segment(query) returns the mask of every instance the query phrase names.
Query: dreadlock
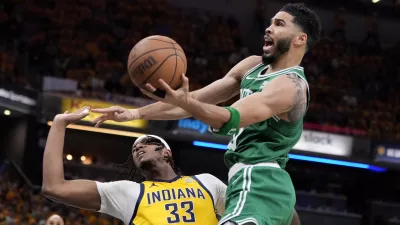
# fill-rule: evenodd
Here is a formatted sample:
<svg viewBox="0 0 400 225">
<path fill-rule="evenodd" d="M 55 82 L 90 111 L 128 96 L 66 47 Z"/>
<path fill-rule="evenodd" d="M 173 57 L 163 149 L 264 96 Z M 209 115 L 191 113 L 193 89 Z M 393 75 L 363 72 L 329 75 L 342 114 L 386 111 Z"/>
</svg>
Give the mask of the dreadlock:
<svg viewBox="0 0 400 225">
<path fill-rule="evenodd" d="M 120 179 L 125 179 L 136 182 L 141 182 L 145 181 L 145 177 L 140 173 L 138 169 L 135 165 L 133 159 L 132 154 L 129 154 L 128 159 L 122 164 L 115 164 L 115 166 L 121 168 L 121 170 L 117 175 Z M 157 146 L 155 150 L 156 151 L 160 151 L 165 148 L 164 144 L 160 142 L 157 138 L 149 137 L 148 137 L 141 142 L 144 144 L 152 144 Z M 171 166 L 173 170 L 177 175 L 181 175 L 181 171 L 176 165 L 172 156 L 165 156 L 164 159 Z"/>
</svg>

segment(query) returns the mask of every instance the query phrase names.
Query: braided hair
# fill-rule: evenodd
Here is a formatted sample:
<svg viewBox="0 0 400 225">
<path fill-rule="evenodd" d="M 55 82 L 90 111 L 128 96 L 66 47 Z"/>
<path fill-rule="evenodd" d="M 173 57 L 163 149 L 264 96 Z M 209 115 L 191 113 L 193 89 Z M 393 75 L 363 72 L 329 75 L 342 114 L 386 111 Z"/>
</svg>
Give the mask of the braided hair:
<svg viewBox="0 0 400 225">
<path fill-rule="evenodd" d="M 127 160 L 122 164 L 116 165 L 116 166 L 121 168 L 121 170 L 118 174 L 119 178 L 124 179 L 125 179 L 136 182 L 141 182 L 145 181 L 145 178 L 140 172 L 136 166 L 133 160 L 132 154 L 130 154 Z M 155 145 L 157 146 L 155 150 L 155 151 L 159 151 L 163 150 L 166 146 L 158 139 L 150 136 L 145 138 L 140 142 L 143 144 Z M 172 156 L 164 156 L 164 160 L 171 166 L 173 170 L 176 174 L 180 175 L 181 173 L 180 169 L 177 167 Z"/>
</svg>

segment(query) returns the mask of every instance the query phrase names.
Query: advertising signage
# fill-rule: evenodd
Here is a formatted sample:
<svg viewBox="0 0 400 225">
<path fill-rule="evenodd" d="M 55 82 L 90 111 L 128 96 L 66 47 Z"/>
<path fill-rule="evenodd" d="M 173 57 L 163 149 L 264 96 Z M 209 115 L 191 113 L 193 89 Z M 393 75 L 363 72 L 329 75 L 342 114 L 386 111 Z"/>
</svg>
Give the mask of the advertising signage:
<svg viewBox="0 0 400 225">
<path fill-rule="evenodd" d="M 328 133 L 315 131 L 303 130 L 302 136 L 299 141 L 294 147 L 293 149 L 297 150 L 310 152 L 324 154 L 339 156 L 350 156 L 352 151 L 353 145 L 353 138 L 349 136 Z"/>
<path fill-rule="evenodd" d="M 89 100 L 77 98 L 63 98 L 62 101 L 61 112 L 63 112 L 67 111 L 72 112 L 76 110 L 85 106 L 89 106 L 92 108 L 104 108 L 109 107 L 115 105 L 115 103 L 110 102 L 106 102 L 93 100 Z M 141 128 L 143 129 L 147 127 L 148 121 L 146 120 L 135 120 L 131 121 L 123 122 L 108 121 L 104 122 L 104 124 L 108 124 L 110 125 L 127 127 L 136 128 Z M 83 119 L 83 121 L 91 121 L 93 120 L 99 116 L 101 116 L 101 114 L 97 113 L 91 113 L 91 114 Z M 120 105 L 121 107 L 128 108 L 135 108 L 132 106 L 124 105 Z"/>
<path fill-rule="evenodd" d="M 38 103 L 37 98 L 38 100 L 38 94 L 36 91 L 13 85 L 0 85 L 0 105 L 3 107 L 14 110 L 20 112 L 30 114 L 36 114 L 36 110 Z"/>
<path fill-rule="evenodd" d="M 378 143 L 377 143 L 376 143 L 374 147 L 375 152 L 376 152 L 375 156 L 375 160 L 378 161 L 390 162 L 395 163 L 400 163 L 400 145 Z"/>
</svg>

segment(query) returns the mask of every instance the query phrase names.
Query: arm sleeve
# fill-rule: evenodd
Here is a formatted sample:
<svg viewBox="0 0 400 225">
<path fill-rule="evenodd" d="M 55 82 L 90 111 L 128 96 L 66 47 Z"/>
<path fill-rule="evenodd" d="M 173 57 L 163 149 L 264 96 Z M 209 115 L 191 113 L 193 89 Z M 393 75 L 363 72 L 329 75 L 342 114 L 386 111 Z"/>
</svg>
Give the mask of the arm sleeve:
<svg viewBox="0 0 400 225">
<path fill-rule="evenodd" d="M 141 192 L 141 185 L 137 183 L 129 181 L 117 181 L 115 182 L 110 182 L 104 183 L 100 182 L 96 182 L 98 191 L 100 195 L 101 199 L 101 206 L 99 212 L 104 213 L 119 219 L 125 223 L 125 224 L 129 224 L 130 220 L 132 216 L 138 201 L 138 198 Z"/>
<path fill-rule="evenodd" d="M 211 194 L 214 201 L 214 206 L 217 214 L 221 216 L 224 213 L 225 209 L 225 197 L 227 186 L 220 180 L 214 176 L 210 174 L 199 174 L 201 175 L 196 175 L 196 178 L 208 189 Z"/>
</svg>

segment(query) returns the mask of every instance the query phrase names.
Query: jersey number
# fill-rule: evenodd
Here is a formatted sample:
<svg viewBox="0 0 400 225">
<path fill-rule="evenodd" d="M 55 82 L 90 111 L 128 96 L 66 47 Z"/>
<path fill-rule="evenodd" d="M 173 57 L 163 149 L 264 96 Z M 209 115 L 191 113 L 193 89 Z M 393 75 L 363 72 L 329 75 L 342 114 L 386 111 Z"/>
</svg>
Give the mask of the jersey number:
<svg viewBox="0 0 400 225">
<path fill-rule="evenodd" d="M 178 214 L 178 210 L 179 208 L 178 203 L 174 203 L 166 204 L 165 206 L 165 210 L 169 211 L 171 215 L 170 217 L 167 217 L 167 222 L 170 223 L 178 223 L 181 221 L 188 223 L 195 222 L 195 216 L 193 211 L 194 207 L 193 202 L 191 201 L 180 202 L 180 208 L 185 210 L 186 214 L 186 215 L 181 216 Z"/>
<path fill-rule="evenodd" d="M 227 147 L 229 149 L 233 151 L 235 151 L 237 147 L 237 139 L 240 134 L 244 131 L 244 128 L 240 128 L 238 132 L 236 133 L 238 134 L 234 134 L 231 141 L 229 143 Z"/>
</svg>

